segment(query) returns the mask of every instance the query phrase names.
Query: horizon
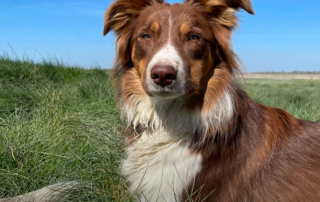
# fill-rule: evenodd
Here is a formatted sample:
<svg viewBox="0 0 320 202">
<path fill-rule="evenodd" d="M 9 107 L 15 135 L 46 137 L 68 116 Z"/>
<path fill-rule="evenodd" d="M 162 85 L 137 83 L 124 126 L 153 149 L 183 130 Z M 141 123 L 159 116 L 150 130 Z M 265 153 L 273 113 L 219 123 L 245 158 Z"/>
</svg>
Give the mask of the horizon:
<svg viewBox="0 0 320 202">
<path fill-rule="evenodd" d="M 62 61 L 68 65 L 72 66 L 76 65 L 84 68 L 99 67 L 103 69 L 108 69 L 112 67 L 115 54 L 115 38 L 112 33 L 102 37 L 104 11 L 113 2 L 109 0 L 105 1 L 97 0 L 93 2 L 85 0 L 81 1 L 69 0 L 65 1 L 59 0 L 54 1 L 50 0 L 44 2 L 39 0 L 18 1 L 9 0 L 2 3 L 0 10 L 0 52 L 22 59 L 26 57 L 36 62 L 45 59 L 55 58 Z M 232 37 L 234 50 L 244 67 L 242 72 L 291 72 L 295 71 L 314 72 L 320 71 L 320 14 L 316 13 L 320 3 L 309 0 L 303 3 L 296 1 L 284 0 L 280 2 L 275 0 L 264 1 L 252 0 L 252 4 L 256 15 L 251 15 L 242 10 L 236 15 L 240 18 L 239 26 L 234 32 Z M 181 2 L 171 0 L 167 3 Z"/>
</svg>

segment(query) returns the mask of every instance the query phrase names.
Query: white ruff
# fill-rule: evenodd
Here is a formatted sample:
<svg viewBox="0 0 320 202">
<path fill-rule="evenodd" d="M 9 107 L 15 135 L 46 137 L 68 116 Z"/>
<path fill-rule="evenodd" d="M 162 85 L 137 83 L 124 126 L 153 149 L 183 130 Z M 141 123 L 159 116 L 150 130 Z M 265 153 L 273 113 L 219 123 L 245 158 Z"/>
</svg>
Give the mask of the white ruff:
<svg viewBox="0 0 320 202">
<path fill-rule="evenodd" d="M 131 182 L 130 191 L 137 195 L 137 201 L 160 202 L 164 201 L 171 202 L 180 201 L 181 194 L 194 180 L 197 174 L 201 169 L 202 158 L 200 154 L 191 154 L 189 150 L 186 141 L 180 141 L 172 139 L 171 134 L 163 133 L 153 133 L 151 135 L 144 133 L 140 139 L 127 149 L 127 158 L 122 165 L 122 174 Z"/>
<path fill-rule="evenodd" d="M 210 127 L 218 128 L 227 122 L 232 118 L 234 102 L 230 93 L 226 91 L 217 104 L 209 111 L 202 113 L 200 109 L 186 110 L 185 101 L 181 99 L 175 99 L 169 100 L 154 98 L 147 96 L 143 99 L 137 99 L 134 95 L 130 99 L 123 103 L 123 115 L 127 118 L 128 124 L 133 126 L 136 130 L 139 126 L 146 129 L 139 138 L 131 145 L 127 149 L 127 156 L 122 165 L 122 174 L 131 182 L 130 191 L 138 196 L 137 201 L 165 201 L 169 202 L 178 201 L 182 194 L 194 181 L 197 174 L 201 171 L 202 166 L 202 158 L 201 154 L 190 152 L 189 148 L 191 140 L 197 132 L 207 132 Z"/>
<path fill-rule="evenodd" d="M 209 111 L 202 111 L 196 108 L 192 110 L 186 108 L 185 104 L 186 101 L 182 99 L 176 99 L 170 100 L 154 98 L 147 96 L 143 99 L 136 99 L 134 96 L 130 98 L 129 103 L 123 103 L 122 111 L 123 115 L 127 119 L 127 123 L 135 128 L 140 127 L 155 131 L 159 131 L 168 132 L 181 140 L 184 139 L 190 140 L 191 136 L 197 132 L 206 133 L 212 127 L 218 129 L 232 118 L 234 110 L 234 101 L 227 89 L 216 105 L 214 105 Z"/>
</svg>

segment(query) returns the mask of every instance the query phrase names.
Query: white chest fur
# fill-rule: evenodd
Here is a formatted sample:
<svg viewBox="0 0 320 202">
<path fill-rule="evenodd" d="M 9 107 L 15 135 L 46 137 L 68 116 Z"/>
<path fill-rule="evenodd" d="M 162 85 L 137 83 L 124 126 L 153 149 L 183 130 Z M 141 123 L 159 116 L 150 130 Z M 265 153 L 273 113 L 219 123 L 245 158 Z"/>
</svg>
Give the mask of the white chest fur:
<svg viewBox="0 0 320 202">
<path fill-rule="evenodd" d="M 122 166 L 122 174 L 128 179 L 131 184 L 130 189 L 131 193 L 136 193 L 138 201 L 145 201 L 160 202 L 164 201 L 169 202 L 179 201 L 179 198 L 183 192 L 194 180 L 201 168 L 202 158 L 200 154 L 193 154 L 189 151 L 187 141 L 180 141 L 176 140 L 169 134 L 165 132 L 156 132 L 152 134 L 143 133 L 141 137 L 127 149 L 127 157 Z"/>
</svg>

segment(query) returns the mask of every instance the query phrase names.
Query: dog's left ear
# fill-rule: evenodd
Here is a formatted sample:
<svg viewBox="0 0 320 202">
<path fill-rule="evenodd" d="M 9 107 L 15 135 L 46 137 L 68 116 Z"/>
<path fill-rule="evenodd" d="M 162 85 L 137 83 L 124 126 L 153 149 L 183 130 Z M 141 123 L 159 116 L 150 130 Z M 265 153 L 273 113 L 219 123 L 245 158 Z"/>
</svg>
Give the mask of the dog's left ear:
<svg viewBox="0 0 320 202">
<path fill-rule="evenodd" d="M 231 30 L 237 26 L 237 17 L 235 16 L 235 12 L 240 9 L 244 9 L 246 11 L 251 14 L 255 14 L 254 13 L 250 0 L 185 0 L 185 2 L 192 4 L 196 6 L 199 6 L 206 9 L 206 13 L 211 17 L 210 21 L 214 20 L 216 23 L 220 25 L 229 30 Z"/>
<path fill-rule="evenodd" d="M 248 12 L 248 13 L 253 15 L 254 13 L 254 11 L 251 4 L 250 0 L 229 0 L 228 2 L 227 0 L 227 5 L 228 3 L 229 7 L 237 8 L 235 9 L 241 8 Z"/>
<path fill-rule="evenodd" d="M 199 10 L 205 14 L 217 41 L 217 45 L 215 52 L 220 56 L 219 60 L 225 64 L 230 70 L 235 69 L 239 69 L 239 65 L 236 61 L 234 53 L 231 46 L 231 35 L 232 31 L 237 25 L 238 19 L 235 14 L 239 9 L 243 9 L 249 13 L 254 15 L 254 12 L 250 0 L 185 0 L 185 2 L 195 6 L 199 8 Z"/>
<path fill-rule="evenodd" d="M 241 8 L 248 12 L 250 14 L 254 14 L 254 13 L 250 0 L 185 0 L 185 2 L 191 2 L 189 3 L 204 5 L 204 6 L 213 8 L 218 7 L 223 8 L 223 7 L 227 8 L 227 7 L 236 9 L 240 9 Z"/>
</svg>

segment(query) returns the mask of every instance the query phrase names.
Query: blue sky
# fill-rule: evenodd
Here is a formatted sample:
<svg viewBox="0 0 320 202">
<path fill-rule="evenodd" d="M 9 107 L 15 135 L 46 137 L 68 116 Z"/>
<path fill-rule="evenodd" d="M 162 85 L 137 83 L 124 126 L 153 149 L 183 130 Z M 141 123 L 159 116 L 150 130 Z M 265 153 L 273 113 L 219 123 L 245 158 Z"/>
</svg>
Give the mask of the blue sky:
<svg viewBox="0 0 320 202">
<path fill-rule="evenodd" d="M 87 68 L 98 66 L 102 68 L 108 68 L 112 67 L 115 51 L 115 40 L 112 33 L 102 37 L 103 17 L 104 11 L 111 2 L 110 0 L 79 0 L 1 0 L 0 5 L 0 53 L 5 52 L 12 56 L 25 57 L 38 61 L 43 57 L 47 59 L 56 58 L 70 65 L 77 65 Z M 241 10 L 238 15 L 241 20 L 239 28 L 233 34 L 233 46 L 247 72 L 274 71 L 320 71 L 320 14 L 318 10 L 320 6 L 320 0 L 306 0 L 302 1 L 294 0 L 252 0 L 255 16 L 250 15 Z M 168 0 L 169 3 L 183 1 Z"/>
</svg>

